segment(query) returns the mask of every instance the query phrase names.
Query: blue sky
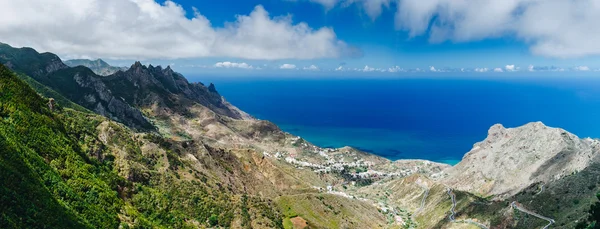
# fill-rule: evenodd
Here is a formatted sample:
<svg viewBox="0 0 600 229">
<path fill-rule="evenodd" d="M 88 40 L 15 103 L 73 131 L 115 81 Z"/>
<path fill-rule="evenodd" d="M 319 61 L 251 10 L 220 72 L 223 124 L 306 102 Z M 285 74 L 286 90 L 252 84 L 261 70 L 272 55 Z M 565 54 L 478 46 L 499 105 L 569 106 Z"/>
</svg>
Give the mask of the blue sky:
<svg viewBox="0 0 600 229">
<path fill-rule="evenodd" d="M 471 71 L 483 72 L 538 71 L 593 71 L 600 68 L 600 46 L 590 42 L 599 38 L 600 32 L 594 22 L 599 20 L 600 5 L 593 0 L 570 1 L 564 0 L 514 0 L 508 1 L 486 0 L 429 0 L 421 2 L 406 0 L 183 0 L 164 1 L 144 0 L 93 0 L 79 1 L 69 0 L 51 5 L 39 0 L 25 0 L 5 4 L 0 11 L 3 23 L 0 27 L 0 35 L 6 39 L 1 41 L 15 46 L 29 46 L 39 50 L 55 52 L 64 59 L 79 58 L 102 58 L 113 64 L 125 66 L 136 60 L 154 64 L 169 65 L 184 73 L 205 72 L 241 75 L 262 72 L 282 72 L 295 70 L 294 74 L 311 74 L 329 72 L 379 73 Z M 37 14 L 26 19 L 17 15 L 30 15 L 30 11 Z M 74 34 L 62 31 L 81 31 Z"/>
</svg>

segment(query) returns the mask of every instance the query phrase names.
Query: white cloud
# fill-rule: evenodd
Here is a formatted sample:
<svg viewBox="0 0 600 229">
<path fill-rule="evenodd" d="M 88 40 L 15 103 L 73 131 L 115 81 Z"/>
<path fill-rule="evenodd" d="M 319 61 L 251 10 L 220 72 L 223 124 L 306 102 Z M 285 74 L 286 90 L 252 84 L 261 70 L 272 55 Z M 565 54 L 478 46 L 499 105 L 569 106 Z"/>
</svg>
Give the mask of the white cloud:
<svg viewBox="0 0 600 229">
<path fill-rule="evenodd" d="M 297 68 L 296 65 L 292 64 L 284 64 L 280 66 L 280 69 L 287 69 L 285 70 L 295 69 Z"/>
<path fill-rule="evenodd" d="M 495 67 L 494 72 L 504 72 L 502 68 L 496 68 Z"/>
<path fill-rule="evenodd" d="M 219 62 L 214 65 L 214 67 L 219 68 L 233 68 L 250 69 L 254 69 L 254 67 L 245 63 L 237 63 L 231 62 L 225 61 L 227 62 Z"/>
<path fill-rule="evenodd" d="M 429 70 L 432 72 L 437 72 L 438 71 L 434 66 L 430 66 Z"/>
<path fill-rule="evenodd" d="M 365 72 L 369 72 L 376 71 L 376 69 L 368 66 L 365 66 L 361 71 Z"/>
<path fill-rule="evenodd" d="M 88 56 L 93 57 L 131 59 L 219 57 L 230 57 L 248 59 L 307 59 L 344 56 L 352 54 L 353 50 L 337 38 L 332 28 L 312 29 L 307 23 L 293 23 L 291 16 L 272 17 L 262 6 L 256 6 L 249 15 L 237 15 L 235 21 L 226 23 L 224 27 L 216 27 L 204 16 L 200 12 L 207 9 L 195 9 L 192 20 L 186 17 L 186 11 L 179 5 L 171 1 L 160 4 L 152 0 L 63 0 L 59 1 L 37 0 L 22 0 L 18 1 L 0 1 L 0 36 L 3 41 L 15 46 L 29 46 L 42 51 L 50 51 L 66 57 Z"/>
<path fill-rule="evenodd" d="M 513 71 L 517 70 L 515 67 L 515 65 L 506 65 L 505 68 L 505 70 L 510 72 Z"/>
<path fill-rule="evenodd" d="M 479 72 L 487 72 L 490 70 L 487 68 L 475 68 L 474 71 Z"/>
<path fill-rule="evenodd" d="M 343 66 L 339 66 L 339 67 L 334 70 L 337 71 L 343 71 L 343 69 L 344 71 Z"/>
<path fill-rule="evenodd" d="M 532 72 L 535 71 L 535 67 L 533 65 L 529 65 L 528 67 L 528 71 Z"/>
<path fill-rule="evenodd" d="M 552 57 L 568 58 L 595 55 L 600 55 L 600 27 L 596 25 L 600 18 L 600 1 L 596 0 L 392 0 L 310 0 L 323 4 L 330 8 L 336 5 L 343 7 L 356 3 L 373 19 L 379 16 L 384 8 L 389 8 L 396 11 L 395 20 L 397 29 L 406 30 L 411 37 L 427 35 L 431 42 L 442 42 L 448 40 L 459 42 L 478 41 L 483 39 L 510 36 L 526 42 L 530 45 L 530 50 L 535 54 Z"/>
<path fill-rule="evenodd" d="M 393 67 L 388 69 L 388 72 L 394 73 L 397 72 L 402 72 L 406 71 L 404 69 L 399 67 L 400 66 L 395 66 Z"/>
<path fill-rule="evenodd" d="M 313 65 L 310 66 L 302 68 L 305 70 L 315 71 L 318 71 L 319 69 L 317 66 Z"/>
<path fill-rule="evenodd" d="M 574 70 L 579 71 L 590 71 L 590 68 L 587 66 L 578 66 L 574 68 Z"/>
<path fill-rule="evenodd" d="M 536 54 L 554 57 L 575 57 L 600 54 L 600 45 L 597 41 L 600 36 L 600 27 L 596 25 L 600 18 L 600 2 L 596 0 L 580 0 L 576 1 L 562 0 L 436 0 L 417 1 L 410 0 L 398 0 L 396 22 L 398 28 L 409 31 L 411 37 L 427 34 L 431 42 L 441 42 L 447 40 L 458 42 L 474 41 L 489 38 L 512 36 L 531 44 L 530 50 Z"/>
</svg>

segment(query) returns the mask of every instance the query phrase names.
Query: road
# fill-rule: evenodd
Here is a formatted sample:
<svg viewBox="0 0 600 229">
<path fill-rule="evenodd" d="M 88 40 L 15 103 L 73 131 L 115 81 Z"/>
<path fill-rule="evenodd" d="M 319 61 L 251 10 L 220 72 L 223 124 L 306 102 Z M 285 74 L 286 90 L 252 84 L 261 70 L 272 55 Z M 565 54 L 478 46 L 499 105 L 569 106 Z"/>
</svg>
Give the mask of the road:
<svg viewBox="0 0 600 229">
<path fill-rule="evenodd" d="M 534 195 L 538 195 L 541 194 L 544 190 L 544 184 L 542 184 L 539 192 Z"/>
<path fill-rule="evenodd" d="M 514 201 L 511 203 L 511 207 L 527 214 L 531 215 L 549 222 L 549 224 L 544 227 L 543 228 L 543 229 L 547 229 L 550 226 L 555 223 L 554 219 L 549 218 L 530 211 L 519 206 L 516 201 Z"/>
<path fill-rule="evenodd" d="M 455 195 L 453 193 L 451 188 L 447 188 L 447 193 L 450 197 L 452 201 L 452 206 L 450 210 L 450 214 L 451 213 L 449 217 L 450 221 L 453 222 L 455 221 L 455 210 L 456 204 Z"/>
<path fill-rule="evenodd" d="M 455 221 L 455 217 L 456 211 L 455 213 L 456 203 L 456 198 L 453 192 L 452 193 L 452 189 L 447 187 L 447 193 L 450 197 L 452 201 L 452 206 L 450 210 L 450 214 L 449 218 L 451 222 L 464 223 L 472 224 L 477 226 L 483 229 L 488 229 L 488 227 L 482 224 L 471 219 L 467 219 L 458 221 Z"/>
<path fill-rule="evenodd" d="M 429 193 L 429 189 L 425 186 L 422 186 L 422 187 L 424 190 L 423 196 L 420 207 L 415 213 L 415 215 L 423 210 L 425 205 L 426 199 L 427 198 Z"/>
</svg>

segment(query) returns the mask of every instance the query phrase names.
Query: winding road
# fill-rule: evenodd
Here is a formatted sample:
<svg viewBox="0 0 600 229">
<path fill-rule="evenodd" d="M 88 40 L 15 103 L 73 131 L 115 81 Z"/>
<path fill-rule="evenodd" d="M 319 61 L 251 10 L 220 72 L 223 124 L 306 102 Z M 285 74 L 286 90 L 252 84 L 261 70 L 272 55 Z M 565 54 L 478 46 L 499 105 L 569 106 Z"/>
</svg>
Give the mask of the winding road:
<svg viewBox="0 0 600 229">
<path fill-rule="evenodd" d="M 458 221 L 455 220 L 455 216 L 456 212 L 455 213 L 456 203 L 456 198 L 453 192 L 452 193 L 452 189 L 447 187 L 447 193 L 450 197 L 452 201 L 452 206 L 450 210 L 451 215 L 450 213 L 449 220 L 452 222 L 461 223 L 465 223 L 472 224 L 479 227 L 483 229 L 489 229 L 487 226 L 475 221 L 471 219 L 467 219 Z"/>
<path fill-rule="evenodd" d="M 549 222 L 549 224 L 544 227 L 543 228 L 543 229 L 547 229 L 550 226 L 555 223 L 554 219 L 549 218 L 530 211 L 519 206 L 517 202 L 515 201 L 514 200 L 511 204 L 511 207 L 525 213 L 536 217 Z"/>
<path fill-rule="evenodd" d="M 453 193 L 451 188 L 447 188 L 447 193 L 450 197 L 452 201 L 452 206 L 450 210 L 450 214 L 451 213 L 449 216 L 450 221 L 453 222 L 455 221 L 455 212 L 456 202 L 454 193 Z"/>
<path fill-rule="evenodd" d="M 420 207 L 415 213 L 415 215 L 423 210 L 425 205 L 426 199 L 427 198 L 429 193 L 429 189 L 425 186 L 422 186 L 422 187 L 424 190 L 423 196 Z"/>
</svg>

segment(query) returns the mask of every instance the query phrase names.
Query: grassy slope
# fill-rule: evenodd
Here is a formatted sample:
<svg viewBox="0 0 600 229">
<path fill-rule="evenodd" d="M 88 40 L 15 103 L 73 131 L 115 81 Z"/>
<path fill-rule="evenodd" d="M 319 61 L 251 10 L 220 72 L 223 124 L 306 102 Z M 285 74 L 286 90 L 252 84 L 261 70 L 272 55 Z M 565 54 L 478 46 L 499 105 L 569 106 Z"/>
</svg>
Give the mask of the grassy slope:
<svg viewBox="0 0 600 229">
<path fill-rule="evenodd" d="M 38 82 L 32 78 L 26 75 L 22 74 L 16 74 L 18 78 L 19 78 L 26 83 L 37 92 L 41 95 L 47 98 L 53 98 L 57 103 L 66 108 L 70 108 L 78 111 L 85 112 L 90 112 L 89 110 L 73 102 L 66 98 L 61 94 L 46 86 Z"/>
<path fill-rule="evenodd" d="M 365 202 L 355 199 L 349 199 L 344 197 L 328 194 L 300 194 L 296 195 L 283 196 L 277 199 L 277 202 L 281 211 L 286 218 L 285 224 L 289 226 L 289 219 L 294 217 L 299 216 L 307 220 L 310 226 L 317 228 L 383 228 L 387 226 L 387 222 L 384 214 L 380 213 L 377 208 Z"/>
<path fill-rule="evenodd" d="M 0 67 L 0 133 L 2 188 L 2 206 L 12 206 L 8 208 L 2 208 L 1 228 L 54 227 L 70 228 L 79 227 L 115 228 L 118 224 L 117 212 L 122 203 L 118 198 L 114 181 L 119 179 L 107 165 L 88 159 L 77 143 L 70 138 L 63 123 L 57 115 L 50 112 L 47 107 L 47 101 L 3 66 Z"/>
<path fill-rule="evenodd" d="M 273 203 L 266 199 L 233 193 L 227 185 L 218 180 L 206 179 L 205 171 L 198 171 L 180 158 L 186 153 L 195 152 L 200 147 L 195 143 L 176 142 L 154 135 L 132 133 L 129 129 L 97 115 L 68 109 L 48 110 L 47 101 L 5 67 L 0 64 L 0 184 L 0 205 L 9 207 L 0 209 L 0 228 L 117 228 L 120 224 L 143 228 L 189 228 L 216 225 L 227 227 L 282 228 L 282 221 Z"/>
</svg>

